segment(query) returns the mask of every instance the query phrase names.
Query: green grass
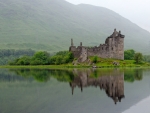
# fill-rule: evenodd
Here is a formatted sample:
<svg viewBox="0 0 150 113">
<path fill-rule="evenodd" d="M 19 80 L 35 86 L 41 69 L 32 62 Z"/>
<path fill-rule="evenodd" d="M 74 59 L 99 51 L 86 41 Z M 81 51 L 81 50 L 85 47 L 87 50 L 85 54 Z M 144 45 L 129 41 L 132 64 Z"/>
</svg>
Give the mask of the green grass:
<svg viewBox="0 0 150 113">
<path fill-rule="evenodd" d="M 89 65 L 87 62 L 81 63 L 76 64 L 78 65 L 73 65 L 72 63 L 57 65 L 40 65 L 30 66 L 32 65 L 26 66 L 19 66 L 21 65 L 13 66 L 8 65 L 2 66 L 0 66 L 0 68 L 24 68 L 39 69 L 58 69 L 73 68 L 92 68 L 92 65 L 97 66 L 99 68 L 129 68 L 127 67 L 132 68 L 130 67 L 135 68 L 137 68 L 150 67 L 150 63 L 144 62 L 139 63 L 141 64 L 136 64 L 134 60 L 124 60 L 110 59 L 98 58 L 98 59 L 97 63 Z M 114 64 L 113 66 L 113 62 L 117 62 L 120 64 L 116 66 Z M 94 57 L 90 57 L 91 62 L 93 58 Z"/>
<path fill-rule="evenodd" d="M 110 59 L 98 58 L 98 59 L 97 63 L 93 64 L 96 65 L 98 67 L 149 67 L 150 65 L 150 63 L 146 62 L 142 62 L 138 64 L 136 64 L 134 60 L 124 60 Z M 116 66 L 114 64 L 113 66 L 113 62 L 117 62 L 120 64 Z M 91 62 L 93 58 L 94 57 L 90 57 Z"/>
</svg>

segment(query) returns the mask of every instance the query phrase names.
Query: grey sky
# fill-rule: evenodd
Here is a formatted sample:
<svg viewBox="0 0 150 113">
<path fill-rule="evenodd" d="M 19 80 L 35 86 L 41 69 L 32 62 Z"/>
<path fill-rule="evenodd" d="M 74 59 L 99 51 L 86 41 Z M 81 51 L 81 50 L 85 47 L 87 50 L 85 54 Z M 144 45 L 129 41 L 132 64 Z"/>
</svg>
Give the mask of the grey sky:
<svg viewBox="0 0 150 113">
<path fill-rule="evenodd" d="M 128 19 L 134 23 L 135 23 L 141 27 L 149 31 L 150 31 L 150 0 L 65 0 L 67 1 L 74 4 L 79 4 L 81 3 L 94 5 L 99 6 L 105 7 L 114 11 L 117 13 L 118 13 L 122 16 Z"/>
</svg>

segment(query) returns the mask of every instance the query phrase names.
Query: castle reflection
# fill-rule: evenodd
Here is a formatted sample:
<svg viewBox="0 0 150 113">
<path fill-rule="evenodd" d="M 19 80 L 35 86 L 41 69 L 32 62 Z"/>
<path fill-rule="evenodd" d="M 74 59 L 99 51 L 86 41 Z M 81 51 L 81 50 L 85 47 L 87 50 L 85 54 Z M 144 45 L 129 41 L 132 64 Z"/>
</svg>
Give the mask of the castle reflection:
<svg viewBox="0 0 150 113">
<path fill-rule="evenodd" d="M 108 97 L 112 98 L 115 104 L 118 102 L 121 102 L 121 99 L 125 97 L 124 94 L 124 72 L 120 72 L 119 70 L 113 70 L 113 72 L 108 73 L 104 73 L 103 75 L 96 78 L 92 77 L 89 76 L 94 73 L 95 73 L 96 76 L 97 72 L 96 74 L 96 70 L 92 70 L 90 69 L 85 71 L 81 70 L 83 71 L 77 70 L 73 70 L 74 75 L 78 75 L 76 76 L 75 76 L 73 81 L 71 83 L 70 81 L 70 86 L 72 89 L 72 95 L 73 95 L 75 87 L 77 86 L 77 87 L 81 88 L 81 93 L 83 90 L 83 88 L 91 86 L 98 87 L 100 87 L 100 89 L 105 91 Z"/>
</svg>

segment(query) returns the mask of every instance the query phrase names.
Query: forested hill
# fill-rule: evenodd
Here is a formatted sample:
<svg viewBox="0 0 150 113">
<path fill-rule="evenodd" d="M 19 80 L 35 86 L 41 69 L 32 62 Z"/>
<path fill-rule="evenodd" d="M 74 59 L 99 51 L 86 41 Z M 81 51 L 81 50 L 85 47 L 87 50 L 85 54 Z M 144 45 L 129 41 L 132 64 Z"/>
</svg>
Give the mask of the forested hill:
<svg viewBox="0 0 150 113">
<path fill-rule="evenodd" d="M 150 53 L 150 43 L 149 45 L 150 37 L 150 33 L 144 30 L 128 20 L 124 18 L 118 14 L 108 9 L 102 7 L 98 7 L 89 5 L 74 5 L 67 2 L 63 0 L 0 0 L 0 49 L 29 49 L 50 51 L 51 52 L 63 50 L 68 50 L 70 43 L 71 38 L 73 38 L 76 45 L 79 45 L 79 42 L 83 41 L 83 45 L 90 46 L 94 46 L 104 42 L 107 36 L 111 35 L 114 29 L 121 30 L 125 37 L 125 49 L 131 48 L 147 54 Z"/>
</svg>

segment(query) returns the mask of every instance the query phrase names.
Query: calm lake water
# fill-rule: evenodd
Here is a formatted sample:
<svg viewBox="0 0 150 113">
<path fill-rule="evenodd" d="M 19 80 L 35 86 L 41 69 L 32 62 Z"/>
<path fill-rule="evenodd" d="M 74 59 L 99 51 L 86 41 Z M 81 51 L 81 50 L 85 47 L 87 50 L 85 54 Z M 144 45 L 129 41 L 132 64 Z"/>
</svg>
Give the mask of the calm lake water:
<svg viewBox="0 0 150 113">
<path fill-rule="evenodd" d="M 54 70 L 24 69 L 0 69 L 0 113 L 123 113 L 134 113 L 130 111 L 131 107 L 135 106 L 144 99 L 150 97 L 150 69 L 76 69 L 62 70 L 58 70 L 52 69 Z M 150 113 L 149 109 L 143 109 L 144 113 Z"/>
</svg>

